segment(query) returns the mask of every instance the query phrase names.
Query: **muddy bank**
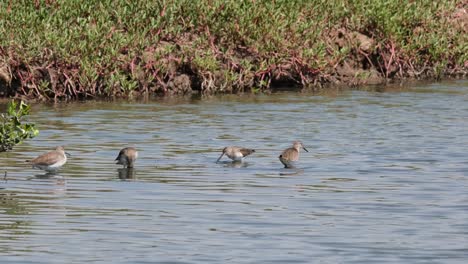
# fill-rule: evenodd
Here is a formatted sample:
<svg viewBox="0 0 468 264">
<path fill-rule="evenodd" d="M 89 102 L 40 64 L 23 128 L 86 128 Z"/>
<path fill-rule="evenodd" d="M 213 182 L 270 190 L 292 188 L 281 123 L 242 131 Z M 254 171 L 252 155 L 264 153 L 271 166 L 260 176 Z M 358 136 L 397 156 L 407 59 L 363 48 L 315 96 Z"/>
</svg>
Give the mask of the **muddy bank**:
<svg viewBox="0 0 468 264">
<path fill-rule="evenodd" d="M 181 1 L 166 5 L 147 6 L 143 1 L 136 1 L 129 6 L 91 3 L 74 6 L 68 2 L 46 1 L 47 2 L 20 6 L 10 3 L 3 13 L 8 19 L 3 34 L 10 37 L 2 42 L 0 48 L 0 97 L 22 97 L 41 100 L 54 100 L 151 95 L 163 96 L 196 93 L 208 94 L 217 93 L 263 92 L 286 86 L 304 87 L 318 89 L 332 85 L 353 86 L 367 84 L 377 84 L 400 79 L 421 79 L 451 76 L 465 78 L 467 73 L 468 61 L 466 50 L 468 15 L 462 1 L 454 1 L 444 5 L 432 5 L 429 0 L 418 3 L 392 4 L 376 1 L 372 4 L 352 4 L 335 1 L 331 4 L 318 6 L 313 3 L 292 4 L 288 3 L 279 4 L 231 3 L 202 1 L 197 4 Z M 22 24 L 32 35 L 20 34 L 14 27 L 21 17 L 35 22 Z M 335 9 L 337 3 L 345 6 L 348 13 Z M 53 18 L 67 15 L 65 22 Z"/>
</svg>

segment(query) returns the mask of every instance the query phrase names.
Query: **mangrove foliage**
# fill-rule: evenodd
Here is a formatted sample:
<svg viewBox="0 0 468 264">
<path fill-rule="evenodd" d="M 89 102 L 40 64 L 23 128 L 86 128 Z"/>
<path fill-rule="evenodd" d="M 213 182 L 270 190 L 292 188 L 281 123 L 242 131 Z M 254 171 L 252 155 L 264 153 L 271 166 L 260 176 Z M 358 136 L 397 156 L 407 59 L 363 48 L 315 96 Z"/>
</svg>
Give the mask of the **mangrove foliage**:
<svg viewBox="0 0 468 264">
<path fill-rule="evenodd" d="M 2 0 L 0 7 L 0 96 L 22 96 L 47 100 L 79 98 L 125 96 L 139 94 L 171 94 L 257 91 L 268 90 L 280 85 L 294 85 L 304 87 L 321 87 L 327 84 L 357 85 L 363 83 L 379 83 L 394 79 L 439 77 L 451 75 L 465 76 L 468 64 L 467 36 L 468 20 L 465 0 L 434 1 L 430 0 L 364 0 L 360 1 L 322 0 L 291 1 L 287 0 L 257 0 L 235 1 L 211 0 L 161 0 L 157 1 L 91 0 L 87 1 L 71 0 Z"/>
<path fill-rule="evenodd" d="M 24 117 L 30 114 L 30 106 L 26 104 L 22 101 L 18 102 L 12 100 L 8 104 L 6 113 L 0 114 L 0 152 L 10 150 L 16 145 L 22 143 L 25 139 L 33 138 L 38 135 L 39 131 L 36 129 L 34 124 L 24 122 Z"/>
</svg>

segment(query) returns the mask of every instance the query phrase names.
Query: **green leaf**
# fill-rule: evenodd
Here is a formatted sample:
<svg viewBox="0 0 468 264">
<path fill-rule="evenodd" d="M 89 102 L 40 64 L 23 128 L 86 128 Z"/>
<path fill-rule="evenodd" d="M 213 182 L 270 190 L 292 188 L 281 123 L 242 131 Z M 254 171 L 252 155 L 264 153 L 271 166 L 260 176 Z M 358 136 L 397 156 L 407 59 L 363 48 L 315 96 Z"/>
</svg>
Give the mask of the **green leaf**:
<svg viewBox="0 0 468 264">
<path fill-rule="evenodd" d="M 39 134 L 39 131 L 36 129 L 34 124 L 26 123 L 22 123 L 22 117 L 29 115 L 31 107 L 22 101 L 19 104 L 13 100 L 8 103 L 7 108 L 7 113 L 1 114 L 0 127 L 0 152 L 12 149 L 14 145 L 22 143 L 25 140 L 29 138 L 33 138 Z"/>
</svg>

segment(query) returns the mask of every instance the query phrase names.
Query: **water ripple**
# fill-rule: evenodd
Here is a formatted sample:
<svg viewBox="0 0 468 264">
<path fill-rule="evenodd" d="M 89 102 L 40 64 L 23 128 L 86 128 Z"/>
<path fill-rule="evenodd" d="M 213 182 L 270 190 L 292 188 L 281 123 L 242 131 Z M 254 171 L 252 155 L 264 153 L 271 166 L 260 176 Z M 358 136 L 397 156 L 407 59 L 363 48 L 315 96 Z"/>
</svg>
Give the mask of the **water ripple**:
<svg viewBox="0 0 468 264">
<path fill-rule="evenodd" d="M 272 95 L 224 95 L 210 98 L 141 102 L 84 102 L 51 106 L 35 105 L 30 120 L 38 124 L 41 133 L 36 139 L 27 141 L 10 152 L 0 153 L 0 169 L 8 171 L 7 178 L 0 178 L 0 260 L 7 263 L 309 263 L 313 260 L 318 263 L 465 263 L 468 256 L 466 249 L 468 166 L 466 151 L 468 140 L 468 92 L 466 80 L 393 89 L 379 93 L 368 89 L 329 94 L 316 94 L 280 92 Z M 73 155 L 57 175 L 49 175 L 31 168 L 25 161 L 53 148 L 61 144 Z M 302 153 L 298 170 L 283 169 L 277 156 L 296 139 L 302 140 L 310 152 Z M 243 164 L 233 164 L 225 160 L 215 164 L 223 146 L 238 145 L 257 149 Z M 119 150 L 128 145 L 138 147 L 140 157 L 134 170 L 121 169 L 114 161 Z"/>
</svg>

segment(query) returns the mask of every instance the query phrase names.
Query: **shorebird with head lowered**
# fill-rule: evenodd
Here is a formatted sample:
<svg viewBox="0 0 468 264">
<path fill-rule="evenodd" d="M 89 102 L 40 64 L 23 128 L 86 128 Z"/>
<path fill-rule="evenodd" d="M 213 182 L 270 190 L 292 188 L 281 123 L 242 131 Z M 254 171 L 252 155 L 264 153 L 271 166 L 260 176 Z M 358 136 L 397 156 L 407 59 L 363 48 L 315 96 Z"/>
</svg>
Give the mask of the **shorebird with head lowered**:
<svg viewBox="0 0 468 264">
<path fill-rule="evenodd" d="M 303 146 L 302 142 L 298 141 L 294 141 L 292 147 L 285 149 L 279 157 L 279 159 L 286 169 L 287 168 L 294 168 L 296 163 L 299 159 L 300 150 L 301 148 L 308 152 L 308 150 Z"/>
<path fill-rule="evenodd" d="M 120 150 L 120 151 L 116 159 L 114 159 L 118 162 L 115 164 L 120 164 L 124 166 L 124 168 L 133 168 L 135 162 L 138 157 L 138 153 L 135 147 L 127 147 Z"/>
<path fill-rule="evenodd" d="M 67 156 L 71 155 L 63 150 L 65 149 L 61 146 L 59 146 L 53 151 L 51 151 L 41 155 L 34 159 L 29 162 L 31 163 L 33 168 L 36 168 L 50 172 L 52 172 L 56 171 L 61 167 L 67 162 Z"/>
<path fill-rule="evenodd" d="M 225 147 L 222 151 L 222 153 L 216 162 L 219 162 L 221 158 L 225 155 L 229 158 L 234 161 L 243 161 L 244 157 L 245 157 L 255 152 L 255 150 L 253 149 L 244 148 L 235 146 L 227 146 L 229 147 Z"/>
</svg>

